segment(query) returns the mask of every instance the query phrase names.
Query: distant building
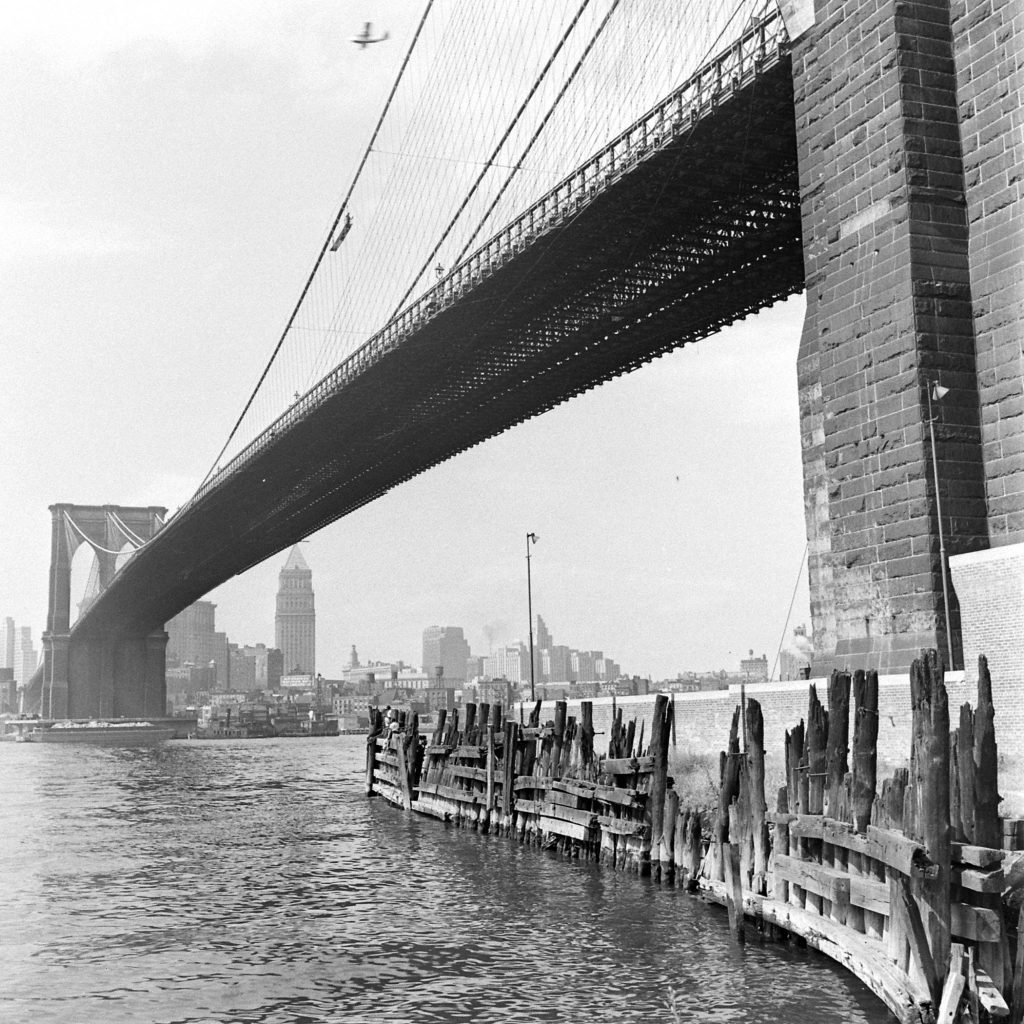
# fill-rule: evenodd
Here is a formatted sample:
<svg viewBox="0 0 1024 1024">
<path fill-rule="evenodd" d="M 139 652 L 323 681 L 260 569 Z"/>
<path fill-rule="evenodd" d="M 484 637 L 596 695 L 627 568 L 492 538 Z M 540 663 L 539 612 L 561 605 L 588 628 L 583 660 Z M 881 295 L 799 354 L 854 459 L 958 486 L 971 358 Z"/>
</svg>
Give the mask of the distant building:
<svg viewBox="0 0 1024 1024">
<path fill-rule="evenodd" d="M 7 617 L 0 621 L 0 668 L 14 668 L 15 658 L 15 623 L 13 618 Z"/>
<path fill-rule="evenodd" d="M 755 658 L 751 648 L 748 658 L 740 660 L 740 673 L 746 682 L 762 682 L 768 680 L 768 668 L 767 657 L 764 653 L 760 658 Z"/>
<path fill-rule="evenodd" d="M 476 684 L 476 699 L 478 704 L 487 703 L 492 706 L 500 703 L 507 712 L 512 702 L 512 683 L 507 679 L 494 679 L 487 681 L 481 681 Z"/>
<path fill-rule="evenodd" d="M 219 676 L 222 666 L 225 679 L 228 671 L 226 636 L 215 631 L 215 604 L 201 599 L 190 605 L 168 622 L 165 627 L 168 637 L 166 652 L 168 665 L 172 667 L 189 664 L 200 666 L 207 666 L 212 663 L 217 664 Z"/>
<path fill-rule="evenodd" d="M 538 614 L 536 617 L 535 646 L 538 649 L 543 649 L 550 648 L 553 642 L 552 636 L 545 623 L 542 617 Z"/>
<path fill-rule="evenodd" d="M 311 571 L 297 543 L 292 549 L 279 574 L 279 589 L 277 594 L 275 622 L 275 646 L 283 652 L 285 674 L 315 674 L 315 605 Z"/>
<path fill-rule="evenodd" d="M 811 664 L 813 660 L 813 642 L 807 635 L 806 626 L 800 625 L 795 628 L 792 636 L 780 653 L 779 660 L 780 680 L 796 680 L 809 678 Z"/>
<path fill-rule="evenodd" d="M 466 663 L 470 656 L 470 648 L 461 627 L 441 626 L 431 626 L 424 630 L 422 648 L 422 667 L 424 672 L 433 677 L 438 667 L 442 667 L 442 675 L 448 679 L 465 680 Z"/>
<path fill-rule="evenodd" d="M 494 653 L 484 658 L 484 677 L 491 679 L 506 679 L 515 683 L 523 681 L 529 681 L 529 651 L 522 643 L 517 643 L 497 648 Z"/>
<path fill-rule="evenodd" d="M 37 668 L 39 657 L 32 640 L 31 627 L 18 627 L 16 631 L 16 639 L 14 657 L 14 679 L 24 687 L 28 683 Z"/>
</svg>

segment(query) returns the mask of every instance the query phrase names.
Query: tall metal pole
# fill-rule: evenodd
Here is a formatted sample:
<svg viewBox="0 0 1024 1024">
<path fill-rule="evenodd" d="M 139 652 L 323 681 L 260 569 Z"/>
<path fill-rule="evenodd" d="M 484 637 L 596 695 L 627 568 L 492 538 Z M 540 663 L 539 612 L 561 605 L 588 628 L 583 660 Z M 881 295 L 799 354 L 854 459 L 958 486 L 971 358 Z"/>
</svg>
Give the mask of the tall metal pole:
<svg viewBox="0 0 1024 1024">
<path fill-rule="evenodd" d="M 530 562 L 531 557 L 530 550 L 531 542 L 536 543 L 537 535 L 529 531 L 526 535 L 526 551 L 528 586 L 529 641 L 530 645 L 530 667 L 531 701 L 535 700 L 534 645 L 533 640 L 532 597 L 531 569 Z"/>
<path fill-rule="evenodd" d="M 927 393 L 929 430 L 937 512 L 938 528 L 940 544 L 940 557 L 942 580 L 947 647 L 948 667 L 950 671 L 954 670 L 950 613 L 947 576 L 947 567 L 942 518 L 941 502 L 934 430 L 934 421 L 932 413 L 932 393 L 935 383 L 929 383 Z"/>
</svg>

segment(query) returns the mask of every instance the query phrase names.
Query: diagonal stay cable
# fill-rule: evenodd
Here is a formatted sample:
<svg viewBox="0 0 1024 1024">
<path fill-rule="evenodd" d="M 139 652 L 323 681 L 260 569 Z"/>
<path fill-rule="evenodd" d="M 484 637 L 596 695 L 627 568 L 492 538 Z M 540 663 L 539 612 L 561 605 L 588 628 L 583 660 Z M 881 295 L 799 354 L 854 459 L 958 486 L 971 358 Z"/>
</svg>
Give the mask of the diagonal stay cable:
<svg viewBox="0 0 1024 1024">
<path fill-rule="evenodd" d="M 399 314 L 418 283 L 431 264 L 496 160 L 502 148 L 515 128 L 589 4 L 591 0 L 582 0 L 580 6 L 509 124 L 477 177 L 431 252 L 399 301 L 389 319 L 394 320 Z"/>
<path fill-rule="evenodd" d="M 343 214 L 364 168 L 387 115 L 427 18 L 435 0 L 427 0 L 423 13 L 367 146 L 337 214 L 285 327 L 257 383 L 223 446 L 197 489 L 201 489 L 211 477 L 242 423 L 279 353 L 299 312 L 337 230 Z"/>
</svg>

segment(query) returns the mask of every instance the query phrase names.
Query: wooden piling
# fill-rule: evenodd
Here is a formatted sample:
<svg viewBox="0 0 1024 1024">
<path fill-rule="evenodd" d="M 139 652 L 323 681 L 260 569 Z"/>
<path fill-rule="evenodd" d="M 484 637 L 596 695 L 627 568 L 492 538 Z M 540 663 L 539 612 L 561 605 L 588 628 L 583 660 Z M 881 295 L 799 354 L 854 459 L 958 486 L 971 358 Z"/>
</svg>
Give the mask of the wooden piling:
<svg viewBox="0 0 1024 1024">
<path fill-rule="evenodd" d="M 866 673 L 858 669 L 853 679 L 855 714 L 853 748 L 853 822 L 858 832 L 864 833 L 869 823 L 876 794 L 877 776 L 878 696 L 878 673 L 873 670 Z"/>
<path fill-rule="evenodd" d="M 826 791 L 824 805 L 824 813 L 834 818 L 842 817 L 840 806 L 844 790 L 844 779 L 849 770 L 848 757 L 849 729 L 849 706 L 851 678 L 848 672 L 832 671 L 828 687 L 828 711 L 826 749 Z"/>
<path fill-rule="evenodd" d="M 915 815 L 914 837 L 921 841 L 934 865 L 934 871 L 914 878 L 913 895 L 927 912 L 921 915 L 925 925 L 929 951 L 936 970 L 935 979 L 929 978 L 929 987 L 939 987 L 933 994 L 937 1006 L 944 978 L 950 953 L 950 913 L 951 851 L 949 833 L 949 712 L 941 662 L 935 650 L 929 650 L 913 662 L 910 673 L 913 720 L 913 754 L 912 761 Z"/>
<path fill-rule="evenodd" d="M 978 691 L 977 706 L 974 717 L 973 758 L 975 775 L 974 800 L 975 831 L 973 841 L 975 845 L 998 849 L 1002 844 L 1002 831 L 998 813 L 998 757 L 994 726 L 994 711 L 991 679 L 986 658 L 983 654 L 978 660 Z"/>
<path fill-rule="evenodd" d="M 746 702 L 745 715 L 748 746 L 746 758 L 747 770 L 748 804 L 750 819 L 750 833 L 753 847 L 752 882 L 751 887 L 754 892 L 764 895 L 767 890 L 768 859 L 770 846 L 766 818 L 764 726 L 762 707 L 756 699 L 748 698 Z"/>
</svg>

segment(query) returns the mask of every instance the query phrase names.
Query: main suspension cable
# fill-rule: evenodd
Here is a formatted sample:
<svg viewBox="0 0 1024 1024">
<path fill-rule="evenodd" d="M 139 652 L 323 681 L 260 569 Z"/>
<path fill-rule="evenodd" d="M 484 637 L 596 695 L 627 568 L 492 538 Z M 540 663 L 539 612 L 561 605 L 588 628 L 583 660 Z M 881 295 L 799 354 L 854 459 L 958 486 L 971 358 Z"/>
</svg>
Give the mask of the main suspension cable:
<svg viewBox="0 0 1024 1024">
<path fill-rule="evenodd" d="M 421 32 L 435 0 L 427 0 L 423 13 L 375 127 L 350 185 L 288 321 L 260 377 L 223 446 L 197 489 L 201 489 L 213 474 L 242 423 L 282 347 L 335 235 L 344 213 L 393 101 Z"/>
</svg>

